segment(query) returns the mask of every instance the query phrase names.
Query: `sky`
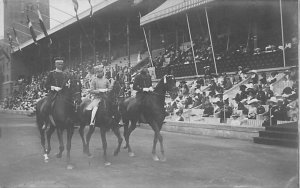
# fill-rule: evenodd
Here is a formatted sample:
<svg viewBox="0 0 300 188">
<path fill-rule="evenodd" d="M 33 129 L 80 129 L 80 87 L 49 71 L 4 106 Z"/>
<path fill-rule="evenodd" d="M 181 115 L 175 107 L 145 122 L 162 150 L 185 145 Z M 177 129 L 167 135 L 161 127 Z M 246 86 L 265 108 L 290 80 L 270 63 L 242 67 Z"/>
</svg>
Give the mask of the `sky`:
<svg viewBox="0 0 300 188">
<path fill-rule="evenodd" d="M 70 14 L 74 16 L 75 16 L 74 6 L 73 5 L 72 0 L 49 0 L 50 7 L 50 28 L 52 28 L 61 23 L 58 22 L 63 22 L 71 18 Z M 3 0 L 0 0 L 0 40 L 4 38 L 4 17 Z M 79 7 L 78 12 L 78 14 L 88 9 L 90 9 L 90 6 L 88 0 L 78 0 Z M 106 0 L 91 0 L 91 2 L 93 6 Z"/>
<path fill-rule="evenodd" d="M 0 0 L 0 40 L 4 38 L 4 15 L 3 2 L 4 1 Z"/>
<path fill-rule="evenodd" d="M 53 18 L 51 19 L 50 20 L 50 28 L 53 28 L 59 24 L 61 24 L 57 21 L 54 20 L 58 20 L 61 22 L 63 22 L 71 18 L 71 16 L 67 14 L 70 14 L 74 16 L 75 16 L 74 6 L 73 5 L 72 0 L 49 0 L 50 6 L 50 18 Z M 90 9 L 90 6 L 88 0 L 77 0 L 79 5 L 78 14 L 88 9 Z M 106 0 L 91 0 L 91 2 L 93 6 Z"/>
</svg>

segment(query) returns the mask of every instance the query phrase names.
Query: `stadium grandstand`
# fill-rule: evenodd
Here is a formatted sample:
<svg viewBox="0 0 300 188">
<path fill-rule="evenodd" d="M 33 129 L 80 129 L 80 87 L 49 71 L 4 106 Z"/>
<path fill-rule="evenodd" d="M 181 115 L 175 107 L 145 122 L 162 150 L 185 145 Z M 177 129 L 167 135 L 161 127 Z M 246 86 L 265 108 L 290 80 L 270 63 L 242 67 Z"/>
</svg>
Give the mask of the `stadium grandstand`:
<svg viewBox="0 0 300 188">
<path fill-rule="evenodd" d="M 105 66 L 110 77 L 114 77 L 121 71 L 129 77 L 136 75 L 141 68 L 148 66 L 155 82 L 166 74 L 170 67 L 178 81 L 178 95 L 169 97 L 166 108 L 170 115 L 167 119 L 171 121 L 194 121 L 204 123 L 231 123 L 241 125 L 262 126 L 265 122 L 265 114 L 256 112 L 258 105 L 262 105 L 265 112 L 269 111 L 269 105 L 272 101 L 278 105 L 284 102 L 286 112 L 282 112 L 277 119 L 278 124 L 298 121 L 298 54 L 299 50 L 298 19 L 298 2 L 294 0 L 275 1 L 265 0 L 149 0 L 106 0 L 93 6 L 93 15 L 87 10 L 59 25 L 47 30 L 47 34 L 41 33 L 37 35 L 36 41 L 32 39 L 13 46 L 10 54 L 1 56 L 2 64 L 11 64 L 11 88 L 7 91 L 2 89 L 2 97 L 4 108 L 33 110 L 35 101 L 44 96 L 43 85 L 45 74 L 53 68 L 53 58 L 59 56 L 64 57 L 67 63 L 67 68 L 84 77 L 90 67 L 100 64 Z M 258 97 L 258 93 L 265 95 L 263 99 Z M 129 91 L 131 81 L 128 79 Z M 243 108 L 237 107 L 240 102 Z M 49 37 L 53 43 L 49 45 Z M 256 115 L 251 117 L 251 111 Z M 29 88 L 35 88 L 34 92 Z M 1 83 L 5 82 L 2 77 Z M 17 98 L 12 99 L 15 94 Z"/>
</svg>

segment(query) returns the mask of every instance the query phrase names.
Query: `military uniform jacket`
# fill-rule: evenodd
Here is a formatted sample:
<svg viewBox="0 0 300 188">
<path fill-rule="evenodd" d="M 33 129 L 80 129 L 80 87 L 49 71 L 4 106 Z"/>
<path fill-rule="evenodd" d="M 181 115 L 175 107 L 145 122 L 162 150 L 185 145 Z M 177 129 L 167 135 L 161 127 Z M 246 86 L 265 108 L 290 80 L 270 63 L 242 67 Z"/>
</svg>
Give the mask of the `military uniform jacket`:
<svg viewBox="0 0 300 188">
<path fill-rule="evenodd" d="M 143 88 L 148 88 L 152 86 L 152 81 L 150 76 L 148 75 L 144 75 L 140 74 L 138 75 L 137 75 L 134 81 L 133 88 L 135 90 L 138 92 L 142 92 L 143 90 Z"/>
<path fill-rule="evenodd" d="M 66 73 L 64 72 L 60 72 L 53 70 L 55 71 L 51 71 L 48 76 L 46 81 L 45 86 L 47 90 L 51 90 L 51 86 L 60 87 L 62 88 L 64 83 L 67 81 L 68 77 Z"/>
</svg>

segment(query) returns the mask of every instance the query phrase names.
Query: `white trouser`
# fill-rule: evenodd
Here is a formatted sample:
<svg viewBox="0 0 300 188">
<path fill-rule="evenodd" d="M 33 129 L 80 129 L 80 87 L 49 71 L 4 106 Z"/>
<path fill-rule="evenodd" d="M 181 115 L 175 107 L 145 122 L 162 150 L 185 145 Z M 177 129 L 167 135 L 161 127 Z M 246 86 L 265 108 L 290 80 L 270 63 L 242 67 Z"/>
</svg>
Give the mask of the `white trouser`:
<svg viewBox="0 0 300 188">
<path fill-rule="evenodd" d="M 95 116 L 98 109 L 98 106 L 96 106 L 92 109 L 91 118 L 90 125 L 95 125 Z"/>
</svg>

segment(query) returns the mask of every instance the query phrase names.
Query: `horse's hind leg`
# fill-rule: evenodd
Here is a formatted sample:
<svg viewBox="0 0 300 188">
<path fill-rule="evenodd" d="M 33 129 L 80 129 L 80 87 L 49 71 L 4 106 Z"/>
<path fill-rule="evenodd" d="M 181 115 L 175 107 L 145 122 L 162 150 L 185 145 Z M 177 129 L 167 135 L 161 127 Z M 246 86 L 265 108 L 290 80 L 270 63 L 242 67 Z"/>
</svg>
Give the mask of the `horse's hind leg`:
<svg viewBox="0 0 300 188">
<path fill-rule="evenodd" d="M 73 135 L 74 129 L 73 127 L 69 127 L 67 130 L 67 146 L 66 144 L 67 152 L 67 166 L 68 164 L 67 168 L 70 169 L 74 168 L 73 167 L 70 163 L 70 156 L 71 144 L 71 140 Z"/>
<path fill-rule="evenodd" d="M 59 153 L 56 154 L 57 159 L 58 158 L 61 158 L 62 157 L 62 153 L 64 150 L 63 135 L 63 130 L 61 128 L 57 128 L 57 132 L 59 143 Z"/>
<path fill-rule="evenodd" d="M 80 125 L 79 132 L 82 142 L 83 146 L 83 153 L 86 153 L 86 142 L 84 136 L 84 131 L 85 125 Z"/>
<path fill-rule="evenodd" d="M 136 124 L 137 122 L 136 120 L 132 120 L 131 123 L 131 124 L 125 137 L 126 143 L 128 150 L 129 156 L 132 157 L 136 155 L 133 153 L 129 143 L 129 139 L 130 135 L 135 128 L 136 128 Z"/>
<path fill-rule="evenodd" d="M 106 153 L 107 148 L 106 133 L 106 129 L 103 127 L 100 128 L 100 130 L 102 143 L 103 149 L 103 153 L 105 167 L 106 166 L 112 165 L 110 164 L 112 163 L 108 162 L 107 157 L 107 151 Z"/>
<path fill-rule="evenodd" d="M 113 125 L 113 128 L 112 129 L 114 133 L 118 139 L 118 147 L 117 148 L 114 152 L 114 156 L 118 155 L 119 151 L 120 153 L 120 148 L 123 140 L 120 133 L 118 125 Z"/>
<path fill-rule="evenodd" d="M 55 129 L 55 127 L 51 125 L 50 125 L 46 132 L 47 136 L 47 144 L 48 146 L 46 152 L 49 156 L 49 154 L 51 150 L 51 144 L 50 143 L 51 137 Z"/>
<path fill-rule="evenodd" d="M 95 126 L 89 126 L 89 130 L 86 136 L 86 146 L 85 151 L 86 149 L 85 153 L 89 156 L 93 156 L 92 155 L 89 150 L 89 146 L 90 140 L 92 135 L 95 130 Z"/>
<path fill-rule="evenodd" d="M 126 143 L 124 147 L 124 149 L 127 149 L 128 148 L 128 144 L 127 141 L 126 136 L 128 133 L 128 131 L 129 121 L 124 122 L 124 126 L 123 124 L 124 130 L 123 135 L 125 139 Z"/>
</svg>

